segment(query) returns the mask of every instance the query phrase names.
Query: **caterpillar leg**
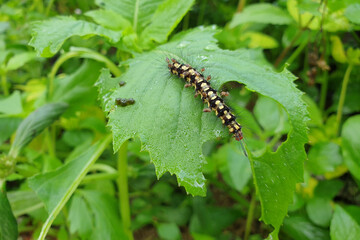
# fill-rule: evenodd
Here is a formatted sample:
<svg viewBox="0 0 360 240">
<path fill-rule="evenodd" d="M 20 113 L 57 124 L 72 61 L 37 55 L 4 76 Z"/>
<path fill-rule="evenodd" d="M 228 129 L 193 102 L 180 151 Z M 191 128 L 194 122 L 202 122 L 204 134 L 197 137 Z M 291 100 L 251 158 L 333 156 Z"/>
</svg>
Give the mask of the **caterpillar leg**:
<svg viewBox="0 0 360 240">
<path fill-rule="evenodd" d="M 221 92 L 221 96 L 229 96 L 229 92 L 226 91 L 222 91 L 224 92 Z"/>
<path fill-rule="evenodd" d="M 211 109 L 209 108 L 205 108 L 204 107 L 203 112 L 211 112 Z"/>
<path fill-rule="evenodd" d="M 211 75 L 209 75 L 206 80 L 209 81 L 211 80 Z"/>
</svg>

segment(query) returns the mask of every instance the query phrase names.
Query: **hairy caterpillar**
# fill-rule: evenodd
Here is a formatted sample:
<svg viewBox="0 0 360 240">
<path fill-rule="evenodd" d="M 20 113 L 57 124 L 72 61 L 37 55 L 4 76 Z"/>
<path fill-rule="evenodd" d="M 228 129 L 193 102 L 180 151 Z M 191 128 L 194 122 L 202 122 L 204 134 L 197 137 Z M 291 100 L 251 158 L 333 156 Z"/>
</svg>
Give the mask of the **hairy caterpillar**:
<svg viewBox="0 0 360 240">
<path fill-rule="evenodd" d="M 231 113 L 230 109 L 224 102 L 222 98 L 218 95 L 216 90 L 212 88 L 209 82 L 211 78 L 210 74 L 205 80 L 205 78 L 202 73 L 199 72 L 195 69 L 189 65 L 179 63 L 176 59 L 171 59 L 171 62 L 167 57 L 166 59 L 170 72 L 175 75 L 187 81 L 186 87 L 194 86 L 196 92 L 195 97 L 200 95 L 204 103 L 207 103 L 209 108 L 204 109 L 204 112 L 210 112 L 212 109 L 216 114 L 216 116 L 220 118 L 223 124 L 228 127 L 230 133 L 234 136 L 237 141 L 243 140 L 242 127 L 236 120 L 236 118 L 233 113 Z M 204 71 L 204 69 L 201 70 Z"/>
</svg>

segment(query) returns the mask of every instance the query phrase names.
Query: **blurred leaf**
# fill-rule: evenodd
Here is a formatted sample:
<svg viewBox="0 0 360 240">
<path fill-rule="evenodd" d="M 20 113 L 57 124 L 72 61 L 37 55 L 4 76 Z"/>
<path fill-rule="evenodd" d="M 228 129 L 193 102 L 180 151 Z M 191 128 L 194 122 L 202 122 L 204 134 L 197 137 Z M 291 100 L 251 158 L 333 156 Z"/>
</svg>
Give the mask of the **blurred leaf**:
<svg viewBox="0 0 360 240">
<path fill-rule="evenodd" d="M 265 131 L 266 131 L 268 135 L 273 135 L 276 133 L 286 133 L 289 127 L 287 121 L 288 118 L 287 115 L 278 103 L 269 97 L 259 96 L 259 97 L 254 108 L 254 114 L 257 120 Z"/>
<path fill-rule="evenodd" d="M 236 13 L 230 23 L 230 28 L 233 28 L 241 24 L 248 23 L 256 23 L 273 24 L 286 25 L 291 23 L 292 21 L 291 17 L 287 13 L 287 12 L 276 6 L 268 3 L 259 3 L 255 4 L 248 5 L 241 13 Z"/>
<path fill-rule="evenodd" d="M 312 222 L 313 222 L 317 225 L 325 228 L 329 226 L 332 215 L 332 204 L 330 200 L 328 199 L 320 198 L 316 197 L 310 200 L 309 200 L 306 206 L 307 213 Z"/>
<path fill-rule="evenodd" d="M 2 184 L 0 181 L 0 214 L 1 218 L 0 225 L 0 239 L 3 240 L 16 240 L 18 237 L 18 230 L 17 223 L 12 211 L 7 197 L 5 191 L 5 185 L 2 186 Z"/>
<path fill-rule="evenodd" d="M 15 140 L 12 145 L 10 150 L 9 155 L 15 158 L 24 147 L 33 139 L 43 131 L 46 127 L 50 126 L 53 122 L 59 118 L 61 114 L 65 111 L 68 105 L 64 103 L 50 103 L 39 108 L 33 112 L 25 119 L 21 123 L 16 132 Z"/>
<path fill-rule="evenodd" d="M 154 13 L 151 18 L 150 24 L 146 26 L 144 30 L 141 32 L 140 39 L 145 45 L 152 40 L 160 43 L 165 41 L 170 33 L 171 33 L 181 20 L 188 11 L 195 1 L 193 0 L 165 0 L 162 4 L 158 6 L 158 7 Z"/>
<path fill-rule="evenodd" d="M 84 37 L 89 36 L 98 35 L 103 37 L 114 43 L 118 42 L 121 36 L 121 32 L 115 31 L 108 29 L 102 27 L 93 23 L 88 22 L 81 20 L 77 20 L 72 17 L 67 17 L 61 16 L 49 20 L 34 22 L 32 25 L 32 38 L 29 43 L 29 45 L 33 46 L 36 50 L 38 54 L 43 57 L 50 57 L 59 51 L 61 47 L 65 40 L 75 35 Z"/>
<path fill-rule="evenodd" d="M 332 42 L 332 55 L 334 59 L 338 62 L 342 63 L 346 63 L 348 60 L 345 53 L 341 40 L 338 36 L 334 35 L 330 38 Z"/>
<path fill-rule="evenodd" d="M 356 115 L 351 117 L 346 120 L 343 126 L 341 135 L 342 137 L 342 152 L 345 163 L 352 175 L 359 180 L 360 180 L 360 138 L 359 139 L 360 133 L 360 115 Z"/>
<path fill-rule="evenodd" d="M 157 9 L 165 0 L 144 0 L 135 2 L 131 0 L 125 0 L 121 1 L 115 0 L 95 0 L 96 4 L 102 8 L 116 12 L 126 19 L 130 22 L 134 31 L 140 35 L 144 30 L 151 22 L 154 13 Z"/>
<path fill-rule="evenodd" d="M 282 228 L 283 231 L 294 240 L 330 240 L 329 232 L 322 228 L 318 227 L 314 225 L 309 221 L 305 218 L 300 216 L 292 216 L 284 219 L 284 224 Z"/>
<path fill-rule="evenodd" d="M 63 78 L 59 78 L 55 79 L 54 84 L 54 92 L 51 98 L 51 101 L 58 102 L 65 102 L 69 104 L 69 111 L 75 112 L 79 110 L 80 106 L 89 105 L 96 102 L 96 88 L 94 88 L 94 84 L 99 76 L 100 70 L 103 65 L 95 61 L 87 60 L 73 73 Z"/>
<path fill-rule="evenodd" d="M 0 99 L 0 113 L 3 113 L 7 115 L 14 115 L 19 114 L 23 112 L 23 110 L 20 92 L 18 91 L 14 91 L 10 96 L 3 98 Z"/>
<path fill-rule="evenodd" d="M 301 28 L 306 26 L 312 30 L 320 30 L 320 28 L 330 32 L 345 31 L 350 30 L 350 25 L 348 20 L 344 17 L 342 9 L 336 9 L 335 11 L 331 11 L 326 4 L 326 6 L 320 5 L 320 1 L 304 0 L 287 0 L 287 7 L 288 11 L 297 23 L 301 24 Z M 321 13 L 324 11 L 326 13 Z"/>
<path fill-rule="evenodd" d="M 323 125 L 322 115 L 320 110 L 314 100 L 309 97 L 310 96 L 304 95 L 303 94 L 302 98 L 305 102 L 307 104 L 308 108 L 307 108 L 309 112 L 310 120 L 308 123 L 309 126 L 317 126 L 319 127 Z"/>
<path fill-rule="evenodd" d="M 346 210 L 342 207 L 340 205 L 336 205 L 334 214 L 333 218 L 331 222 L 330 231 L 332 240 L 355 239 L 360 239 L 360 224 L 359 220 L 360 208 L 358 207 L 353 206 L 351 212 Z"/>
<path fill-rule="evenodd" d="M 248 159 L 243 155 L 242 151 L 239 146 L 239 142 L 233 142 L 224 145 L 217 151 L 215 155 L 210 158 L 219 162 L 223 162 L 225 166 L 220 166 L 220 170 L 223 176 L 225 181 L 231 186 L 240 192 L 246 185 L 251 177 L 251 167 Z"/>
<path fill-rule="evenodd" d="M 258 32 L 245 32 L 241 35 L 240 39 L 243 41 L 248 41 L 248 47 L 251 48 L 259 48 L 268 49 L 277 48 L 278 46 L 276 39 L 268 35 Z"/>
<path fill-rule="evenodd" d="M 311 173 L 319 175 L 324 174 L 327 172 L 331 172 L 335 171 L 335 168 L 341 164 L 343 160 L 342 161 L 342 157 L 340 153 L 340 148 L 337 144 L 330 142 L 325 142 L 321 143 L 318 143 L 312 146 L 310 150 L 309 149 L 308 157 L 309 161 L 305 163 L 307 167 Z"/>
<path fill-rule="evenodd" d="M 99 9 L 95 9 L 97 10 L 90 11 L 85 13 L 85 15 L 91 17 L 95 22 L 104 27 L 115 30 L 123 30 L 132 27 L 130 22 L 119 14 L 109 9 L 110 10 Z"/>
<path fill-rule="evenodd" d="M 69 212 L 68 220 L 70 224 L 70 233 L 74 234 L 77 233 L 83 238 L 88 240 L 90 236 L 92 231 L 93 224 L 92 220 L 93 220 L 89 207 L 85 200 L 81 197 L 81 194 L 74 194 L 72 198 L 70 207 Z"/>
<path fill-rule="evenodd" d="M 174 223 L 160 223 L 156 226 L 158 234 L 161 239 L 168 240 L 172 240 L 181 239 L 181 234 L 178 226 Z"/>
<path fill-rule="evenodd" d="M 49 214 L 49 216 L 42 228 L 40 239 L 44 239 L 52 223 L 61 210 L 69 199 L 93 164 L 100 156 L 111 140 L 111 136 L 107 136 L 107 137 L 93 145 L 86 151 L 75 159 L 65 164 L 57 170 L 37 175 L 28 179 L 28 184 L 36 193 L 44 203 Z"/>
<path fill-rule="evenodd" d="M 193 200 L 193 205 L 194 213 L 191 219 L 190 226 L 190 233 L 202 233 L 207 234 L 213 236 L 218 236 L 225 228 L 229 226 L 239 217 L 239 213 L 230 208 L 223 208 L 212 206 L 206 205 L 204 198 L 196 197 Z M 214 221 L 214 219 L 221 219 L 221 221 Z"/>
<path fill-rule="evenodd" d="M 106 194 L 94 191 L 82 190 L 78 193 L 80 193 L 88 204 L 91 210 L 94 221 L 94 225 L 92 228 L 92 233 L 90 239 L 98 240 L 109 239 L 122 239 L 126 240 L 127 238 L 123 230 L 122 223 L 120 219 L 119 212 L 117 205 L 116 199 Z"/>
<path fill-rule="evenodd" d="M 9 139 L 9 138 L 15 131 L 21 122 L 23 120 L 20 118 L 8 117 L 6 118 L 0 118 L 0 130 L 1 128 L 0 135 L 0 145 L 5 141 Z"/>
<path fill-rule="evenodd" d="M 22 52 L 24 53 L 17 54 L 11 58 L 8 61 L 5 69 L 8 71 L 15 70 L 21 67 L 28 62 L 35 59 L 36 57 L 36 53 L 34 52 Z"/>
<path fill-rule="evenodd" d="M 166 56 L 175 58 L 184 63 L 189 63 L 200 70 L 204 66 L 207 74 L 212 74 L 212 84 L 217 90 L 225 83 L 231 81 L 237 81 L 245 84 L 247 88 L 275 100 L 284 107 L 292 127 L 286 141 L 278 149 L 275 153 L 269 152 L 258 158 L 250 158 L 258 194 L 262 203 L 262 217 L 267 224 L 271 224 L 277 229 L 281 225 L 283 218 L 286 214 L 288 205 L 292 200 L 295 184 L 303 179 L 303 161 L 305 157 L 304 144 L 307 140 L 306 124 L 307 116 L 306 107 L 301 98 L 301 92 L 297 90 L 293 82 L 295 77 L 286 70 L 279 74 L 252 59 L 247 57 L 246 51 L 227 51 L 219 49 L 215 44 L 215 40 L 212 36 L 216 31 L 210 28 L 200 28 L 175 36 L 172 41 L 151 52 L 139 55 L 135 58 L 128 61 L 129 70 L 119 78 L 115 78 L 118 82 L 122 80 L 128 82 L 125 86 L 117 89 L 112 93 L 107 92 L 100 86 L 100 97 L 103 101 L 105 111 L 110 111 L 109 118 L 109 123 L 114 135 L 114 150 L 117 151 L 123 142 L 130 138 L 139 137 L 143 144 L 143 149 L 149 152 L 155 165 L 157 174 L 160 178 L 166 171 L 177 175 L 179 184 L 185 187 L 188 192 L 194 195 L 205 195 L 205 180 L 201 172 L 203 163 L 202 148 L 203 143 L 216 137 L 229 135 L 214 114 L 203 113 L 204 104 L 198 99 L 194 99 L 193 95 L 194 89 L 184 88 L 184 82 L 168 72 L 167 65 L 165 60 Z M 115 98 L 135 98 L 135 104 L 125 107 L 115 106 Z M 109 72 L 103 71 L 99 82 L 116 81 L 111 79 Z M 185 47 L 187 52 L 192 52 L 191 56 L 184 53 Z"/>
<path fill-rule="evenodd" d="M 359 3 L 355 3 L 346 7 L 344 15 L 352 22 L 356 24 L 360 24 L 360 18 L 359 14 L 360 10 L 360 5 Z"/>
<path fill-rule="evenodd" d="M 16 190 L 18 191 L 8 192 L 8 198 L 14 214 L 17 217 L 26 214 L 43 207 L 44 205 L 37 196 L 34 191 L 30 190 Z"/>
</svg>

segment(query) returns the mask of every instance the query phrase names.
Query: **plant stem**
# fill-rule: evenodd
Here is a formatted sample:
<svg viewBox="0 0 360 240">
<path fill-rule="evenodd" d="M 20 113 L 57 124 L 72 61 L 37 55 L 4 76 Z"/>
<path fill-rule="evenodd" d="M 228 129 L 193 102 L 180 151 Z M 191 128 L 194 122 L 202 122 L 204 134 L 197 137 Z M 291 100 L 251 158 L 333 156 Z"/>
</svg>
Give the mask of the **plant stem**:
<svg viewBox="0 0 360 240">
<path fill-rule="evenodd" d="M 254 191 L 252 194 L 249 210 L 248 208 L 248 211 L 246 225 L 244 237 L 244 240 L 248 240 L 249 239 L 250 231 L 251 233 L 251 228 L 253 220 L 254 214 L 256 203 L 256 195 Z"/>
<path fill-rule="evenodd" d="M 283 50 L 276 60 L 274 64 L 275 67 L 277 67 L 284 58 L 289 51 L 295 43 L 300 37 L 310 24 L 314 18 L 314 15 L 308 22 L 305 26 L 306 27 L 301 28 L 299 32 L 297 34 L 292 40 L 290 44 L 284 49 Z"/>
<path fill-rule="evenodd" d="M 345 100 L 347 87 L 349 82 L 350 76 L 351 70 L 352 72 L 353 64 L 351 63 L 350 62 L 346 70 L 343 81 L 340 96 L 337 112 L 336 121 L 336 133 L 338 133 L 341 122 L 343 109 L 344 102 Z"/>
<path fill-rule="evenodd" d="M 51 133 L 52 133 L 52 129 L 51 127 L 46 129 L 46 140 L 48 148 L 48 152 L 51 157 L 56 157 L 55 148 L 55 143 Z"/>
<path fill-rule="evenodd" d="M 50 99 L 52 95 L 53 91 L 53 82 L 56 74 L 61 65 L 66 61 L 70 59 L 75 57 L 79 57 L 93 59 L 100 62 L 103 62 L 116 77 L 120 76 L 122 72 L 120 70 L 116 65 L 103 55 L 91 50 L 86 48 L 72 47 L 70 52 L 66 53 L 59 58 L 55 63 L 52 68 L 49 74 L 48 89 L 48 99 Z"/>
<path fill-rule="evenodd" d="M 238 13 L 242 12 L 243 9 L 246 4 L 246 0 L 239 0 L 237 8 L 236 13 Z"/>
<path fill-rule="evenodd" d="M 8 96 L 9 95 L 9 91 L 7 87 L 7 84 L 6 73 L 4 73 L 1 75 L 1 79 L 3 91 L 5 96 Z"/>
<path fill-rule="evenodd" d="M 117 163 L 118 169 L 118 178 L 117 182 L 119 191 L 119 202 L 120 212 L 123 222 L 124 230 L 128 237 L 128 239 L 133 240 L 133 236 L 131 230 L 131 221 L 129 201 L 128 185 L 128 181 L 127 170 L 128 169 L 127 162 L 127 149 L 128 141 L 125 141 L 120 148 L 119 152 L 118 153 L 118 159 Z"/>
<path fill-rule="evenodd" d="M 289 64 L 291 64 L 299 55 L 303 50 L 308 43 L 308 41 L 303 41 L 292 54 L 287 60 L 286 62 Z"/>
<path fill-rule="evenodd" d="M 326 100 L 327 96 L 328 84 L 328 71 L 323 71 L 321 91 L 320 100 L 319 106 L 321 111 L 324 112 L 325 108 Z"/>
</svg>

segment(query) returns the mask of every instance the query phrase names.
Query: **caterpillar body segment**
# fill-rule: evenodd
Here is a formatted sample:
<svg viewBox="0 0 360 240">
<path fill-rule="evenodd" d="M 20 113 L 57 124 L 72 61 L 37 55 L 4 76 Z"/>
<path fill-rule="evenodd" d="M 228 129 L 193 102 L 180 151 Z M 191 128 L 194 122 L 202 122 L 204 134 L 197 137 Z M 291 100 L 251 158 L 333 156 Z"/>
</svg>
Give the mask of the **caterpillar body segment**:
<svg viewBox="0 0 360 240">
<path fill-rule="evenodd" d="M 195 69 L 189 65 L 180 63 L 174 59 L 168 60 L 170 59 L 166 58 L 168 65 L 169 71 L 173 74 L 187 81 L 186 82 L 185 87 L 193 86 L 196 91 L 195 97 L 200 95 L 203 102 L 208 105 L 209 109 L 204 110 L 204 112 L 208 112 L 210 109 L 215 112 L 216 116 L 220 118 L 223 124 L 228 127 L 230 134 L 234 134 L 233 135 L 237 141 L 243 140 L 242 128 L 240 124 L 236 121 L 235 115 L 231 112 L 229 107 L 225 104 L 223 100 L 218 94 L 216 90 L 211 87 L 210 82 L 209 82 L 211 78 L 210 74 L 206 79 L 202 73 L 206 69 L 202 68 L 200 73 Z"/>
</svg>

